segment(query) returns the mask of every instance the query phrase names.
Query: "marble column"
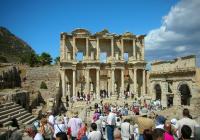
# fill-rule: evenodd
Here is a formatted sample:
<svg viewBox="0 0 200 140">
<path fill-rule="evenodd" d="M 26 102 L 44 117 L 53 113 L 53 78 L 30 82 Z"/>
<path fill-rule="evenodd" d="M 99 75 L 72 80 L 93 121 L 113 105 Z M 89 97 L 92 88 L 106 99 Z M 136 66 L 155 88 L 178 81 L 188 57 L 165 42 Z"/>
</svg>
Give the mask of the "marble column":
<svg viewBox="0 0 200 140">
<path fill-rule="evenodd" d="M 121 96 L 120 94 L 121 98 L 123 94 L 124 96 L 124 69 L 121 69 Z"/>
<path fill-rule="evenodd" d="M 116 69 L 112 68 L 111 71 L 111 81 L 112 87 L 111 92 L 112 90 L 112 95 L 116 94 L 115 93 L 115 79 L 114 70 Z"/>
<path fill-rule="evenodd" d="M 144 68 L 143 73 L 143 95 L 147 94 L 146 93 L 146 70 Z"/>
<path fill-rule="evenodd" d="M 89 55 L 88 56 L 89 52 L 89 38 L 87 36 L 86 41 L 86 59 L 88 59 Z"/>
<path fill-rule="evenodd" d="M 73 69 L 73 96 L 76 96 L 76 71 L 77 70 Z"/>
<path fill-rule="evenodd" d="M 124 60 L 124 42 L 122 38 L 121 41 L 121 60 Z"/>
<path fill-rule="evenodd" d="M 89 75 L 89 69 L 86 69 L 86 91 L 87 93 L 86 94 L 90 93 L 90 88 Z"/>
<path fill-rule="evenodd" d="M 111 41 L 111 54 L 113 60 L 114 58 L 114 38 L 112 38 Z"/>
<path fill-rule="evenodd" d="M 72 45 L 73 49 L 73 60 L 77 59 L 75 57 L 75 55 L 76 51 L 75 53 L 76 49 L 76 39 L 77 38 L 73 37 L 73 47 Z"/>
<path fill-rule="evenodd" d="M 65 74 L 65 70 L 62 70 L 62 97 L 65 98 L 66 96 L 66 87 Z"/>
<path fill-rule="evenodd" d="M 133 39 L 133 59 L 136 60 L 136 42 L 135 41 L 137 40 Z"/>
<path fill-rule="evenodd" d="M 97 50 L 96 55 L 96 59 L 99 60 L 99 38 L 97 38 L 97 41 L 96 52 Z"/>
<path fill-rule="evenodd" d="M 100 79 L 99 78 L 100 74 L 100 70 L 98 69 L 96 69 L 96 96 L 98 100 L 99 98 L 99 93 L 100 95 L 99 90 L 99 83 Z"/>
<path fill-rule="evenodd" d="M 137 96 L 138 96 L 137 89 L 137 68 L 134 68 L 134 92 L 136 93 L 133 93 Z"/>
</svg>

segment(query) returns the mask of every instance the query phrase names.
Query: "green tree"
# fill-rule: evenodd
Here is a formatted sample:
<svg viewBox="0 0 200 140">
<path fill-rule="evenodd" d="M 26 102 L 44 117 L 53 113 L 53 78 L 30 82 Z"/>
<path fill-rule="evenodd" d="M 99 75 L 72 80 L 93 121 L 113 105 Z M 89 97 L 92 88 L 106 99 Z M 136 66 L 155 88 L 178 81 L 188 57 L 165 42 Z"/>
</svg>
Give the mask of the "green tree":
<svg viewBox="0 0 200 140">
<path fill-rule="evenodd" d="M 32 67 L 34 67 L 34 66 L 39 64 L 39 56 L 34 52 L 33 51 L 30 55 L 29 65 Z"/>
<path fill-rule="evenodd" d="M 52 61 L 52 59 L 51 55 L 45 52 L 43 52 L 40 56 L 39 58 L 41 65 L 50 65 Z"/>
<path fill-rule="evenodd" d="M 58 64 L 60 61 L 60 57 L 56 57 L 54 60 L 55 64 Z"/>
</svg>

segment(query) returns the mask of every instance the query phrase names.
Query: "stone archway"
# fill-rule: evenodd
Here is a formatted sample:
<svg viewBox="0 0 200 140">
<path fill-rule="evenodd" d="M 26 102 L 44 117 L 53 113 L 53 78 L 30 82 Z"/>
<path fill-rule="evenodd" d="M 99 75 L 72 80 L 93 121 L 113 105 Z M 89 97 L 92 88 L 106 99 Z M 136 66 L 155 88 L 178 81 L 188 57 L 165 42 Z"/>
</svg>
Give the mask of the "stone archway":
<svg viewBox="0 0 200 140">
<path fill-rule="evenodd" d="M 182 84 L 181 83 L 178 89 L 180 93 L 181 97 L 181 105 L 190 105 L 191 94 L 189 86 L 185 83 Z"/>
<path fill-rule="evenodd" d="M 161 86 L 158 84 L 157 83 L 154 87 L 156 97 L 155 95 L 155 99 L 157 100 L 160 100 L 161 102 L 161 95 L 162 91 L 161 90 Z"/>
</svg>

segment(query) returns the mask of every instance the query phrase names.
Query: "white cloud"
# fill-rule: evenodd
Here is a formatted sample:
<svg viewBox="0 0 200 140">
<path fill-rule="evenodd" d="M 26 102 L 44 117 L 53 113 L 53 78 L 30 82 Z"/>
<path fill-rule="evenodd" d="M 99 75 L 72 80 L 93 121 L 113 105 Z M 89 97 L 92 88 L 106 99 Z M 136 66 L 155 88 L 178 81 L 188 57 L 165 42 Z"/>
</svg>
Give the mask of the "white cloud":
<svg viewBox="0 0 200 140">
<path fill-rule="evenodd" d="M 171 9 L 167 15 L 163 17 L 163 21 L 161 27 L 151 30 L 147 35 L 145 39 L 146 49 L 148 55 L 147 58 L 156 59 L 167 56 L 172 56 L 173 58 L 185 54 L 194 54 L 199 55 L 198 53 L 200 50 L 200 14 L 199 16 L 200 10 L 200 0 L 182 0 L 179 2 L 173 7 Z"/>
<path fill-rule="evenodd" d="M 186 46 L 179 46 L 174 49 L 176 52 L 182 52 L 186 50 Z"/>
</svg>

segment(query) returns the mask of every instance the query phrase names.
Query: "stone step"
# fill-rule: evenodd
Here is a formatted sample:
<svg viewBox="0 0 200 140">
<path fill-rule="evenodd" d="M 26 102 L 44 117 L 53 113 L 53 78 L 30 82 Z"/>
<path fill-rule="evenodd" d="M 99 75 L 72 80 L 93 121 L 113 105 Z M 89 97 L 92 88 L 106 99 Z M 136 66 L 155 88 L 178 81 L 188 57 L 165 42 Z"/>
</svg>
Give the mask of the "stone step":
<svg viewBox="0 0 200 140">
<path fill-rule="evenodd" d="M 12 117 L 17 118 L 23 115 L 27 114 L 27 111 L 24 111 L 19 114 L 15 114 L 10 117 Z M 0 123 L 5 123 L 6 121 L 10 121 L 8 120 L 11 118 L 7 117 L 2 119 L 1 118 Z"/>
<path fill-rule="evenodd" d="M 14 104 L 0 108 L 0 112 L 13 108 L 19 106 L 18 104 Z"/>
<path fill-rule="evenodd" d="M 33 118 L 23 123 L 25 125 L 31 124 L 32 123 L 36 120 L 38 119 L 35 117 L 33 117 Z"/>
<path fill-rule="evenodd" d="M 17 118 L 19 125 L 22 124 L 22 123 L 32 119 L 34 117 L 32 115 L 28 114 L 28 116 L 21 119 L 19 119 L 20 117 Z M 6 127 L 10 125 L 11 125 L 12 121 L 8 121 L 2 124 L 4 125 L 2 126 Z"/>
<path fill-rule="evenodd" d="M 0 116 L 6 114 L 7 114 L 14 111 L 18 110 L 22 108 L 21 106 L 18 106 L 10 109 L 6 109 L 8 110 L 2 111 L 0 112 Z"/>
<path fill-rule="evenodd" d="M 34 118 L 30 113 L 28 116 L 20 120 L 17 120 L 21 123 L 23 123 L 28 121 L 32 119 L 33 118 Z"/>
<path fill-rule="evenodd" d="M 9 103 L 2 104 L 1 103 L 0 108 L 3 108 L 5 106 L 9 106 L 15 104 L 13 102 L 9 102 Z"/>
<path fill-rule="evenodd" d="M 26 113 L 18 117 L 17 120 L 20 121 L 30 116 L 32 114 L 27 112 Z"/>
<path fill-rule="evenodd" d="M 7 117 L 11 116 L 15 114 L 19 114 L 19 112 L 22 112 L 26 109 L 22 108 L 18 110 L 16 110 L 14 111 L 0 116 L 0 119 L 3 119 Z"/>
</svg>

